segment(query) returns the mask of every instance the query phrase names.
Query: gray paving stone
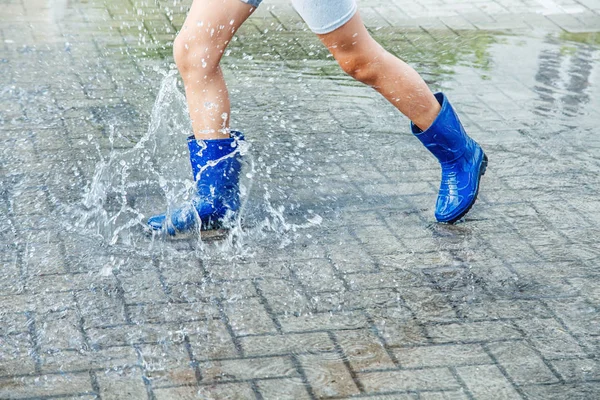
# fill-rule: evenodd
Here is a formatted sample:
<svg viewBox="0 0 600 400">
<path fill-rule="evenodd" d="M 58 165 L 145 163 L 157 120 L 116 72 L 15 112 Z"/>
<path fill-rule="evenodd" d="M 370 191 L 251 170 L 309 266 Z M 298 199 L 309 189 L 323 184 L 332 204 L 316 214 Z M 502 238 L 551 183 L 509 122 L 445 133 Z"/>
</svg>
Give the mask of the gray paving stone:
<svg viewBox="0 0 600 400">
<path fill-rule="evenodd" d="M 406 304 L 415 314 L 420 321 L 427 322 L 436 322 L 451 321 L 456 319 L 456 313 L 449 302 L 447 297 L 438 291 L 427 287 L 415 287 L 401 290 L 400 293 Z"/>
<path fill-rule="evenodd" d="M 250 383 L 222 383 L 224 384 L 210 385 L 204 385 L 199 387 L 191 386 L 193 387 L 187 386 L 167 388 L 160 388 L 153 390 L 153 392 L 157 400 L 168 400 L 176 398 L 195 398 L 200 397 L 216 399 L 226 399 L 234 396 L 242 398 L 253 398 L 254 394 Z"/>
<path fill-rule="evenodd" d="M 213 304 L 206 302 L 197 302 L 193 303 L 165 303 L 127 306 L 126 311 L 130 316 L 132 322 L 137 324 L 169 322 L 184 322 L 192 320 L 196 320 L 203 321 L 208 319 L 217 318 L 219 314 L 217 307 Z"/>
<path fill-rule="evenodd" d="M 35 317 L 36 340 L 42 351 L 48 351 L 54 349 L 80 349 L 85 346 L 84 341 L 79 329 L 79 321 L 77 316 L 73 310 L 67 310 L 59 312 L 51 313 Z"/>
<path fill-rule="evenodd" d="M 426 333 L 423 325 L 412 317 L 410 313 L 405 310 L 399 309 L 387 310 L 379 315 L 373 316 L 376 328 L 389 346 L 396 346 L 416 344 L 423 344 L 431 342 Z"/>
<path fill-rule="evenodd" d="M 14 313 L 22 312 L 24 311 L 28 311 L 27 302 L 28 299 L 27 296 L 20 296 L 0 296 L 0 302 L 3 310 L 10 310 Z"/>
<path fill-rule="evenodd" d="M 543 361 L 532 347 L 522 342 L 514 342 L 510 343 L 494 343 L 487 346 L 491 353 L 504 369 L 506 372 L 516 384 L 533 383 L 554 383 L 559 381 L 559 378 L 549 369 L 548 364 Z"/>
<path fill-rule="evenodd" d="M 349 312 L 331 313 L 319 313 L 296 316 L 288 315 L 279 318 L 282 328 L 286 332 L 295 332 L 319 330 L 342 329 L 356 329 L 364 327 L 368 324 L 362 312 L 356 311 Z"/>
<path fill-rule="evenodd" d="M 347 368 L 337 354 L 328 354 L 326 355 L 300 355 L 298 357 L 309 383 L 313 388 L 315 395 L 319 398 L 338 396 L 347 396 L 359 394 L 360 391 Z"/>
<path fill-rule="evenodd" d="M 563 301 L 549 300 L 548 303 L 549 307 L 553 309 L 557 316 L 565 323 L 572 334 L 577 335 L 584 335 L 588 332 L 596 332 L 600 331 L 600 318 L 598 314 L 598 308 L 583 299 L 577 298 L 565 299 Z M 575 317 L 575 315 L 580 315 L 579 317 Z"/>
<path fill-rule="evenodd" d="M 247 356 L 260 355 L 294 354 L 301 353 L 311 353 L 330 352 L 335 351 L 335 346 L 327 333 L 321 332 L 315 333 L 279 335 L 257 336 L 240 337 L 240 343 L 244 351 Z"/>
<path fill-rule="evenodd" d="M 85 349 L 44 351 L 40 356 L 41 370 L 45 373 L 64 373 L 72 370 L 109 369 L 116 371 L 132 368 L 138 364 L 138 355 L 134 348 L 130 347 L 110 347 L 97 350 Z"/>
<path fill-rule="evenodd" d="M 567 381 L 586 381 L 597 380 L 600 373 L 600 366 L 596 360 L 588 359 L 572 359 L 570 360 L 554 360 L 550 362 L 557 372 Z"/>
<path fill-rule="evenodd" d="M 591 29 L 588 27 L 580 20 L 574 16 L 566 14 L 557 14 L 555 15 L 549 15 L 546 17 L 559 26 L 563 29 L 569 32 L 587 32 Z"/>
<path fill-rule="evenodd" d="M 366 0 L 359 3 L 363 19 L 376 40 L 419 70 L 432 88 L 449 94 L 469 133 L 482 143 L 492 161 L 477 204 L 465 222 L 451 227 L 433 223 L 433 209 L 440 170 L 408 131 L 408 121 L 374 92 L 346 77 L 286 0 L 267 0 L 238 33 L 222 63 L 232 97 L 234 124 L 246 131 L 256 169 L 251 185 L 246 223 L 262 225 L 254 235 L 236 237 L 225 243 L 199 243 L 193 238 L 173 241 L 153 240 L 130 228 L 122 242 L 112 243 L 100 225 L 101 214 L 83 223 L 81 219 L 91 210 L 80 203 L 102 157 L 105 161 L 133 147 L 146 132 L 160 84 L 172 61 L 172 43 L 191 2 L 100 0 L 40 3 L 34 0 L 12 0 L 1 4 L 0 26 L 0 236 L 0 398 L 320 398 L 459 399 L 470 398 L 591 399 L 598 390 L 598 271 L 598 141 L 594 135 L 599 115 L 596 76 L 600 3 L 596 0 L 525 1 L 521 0 Z M 131 171 L 130 180 L 137 185 L 132 205 L 138 211 L 162 201 L 155 178 L 145 171 Z M 189 123 L 174 117 L 158 129 L 170 134 Z M 307 215 L 321 215 L 322 224 L 305 227 Z M 180 103 L 169 113 L 185 115 Z M 182 179 L 175 167 L 167 179 Z"/>
<path fill-rule="evenodd" d="M 172 323 L 133 325 L 124 324 L 100 328 L 90 328 L 86 329 L 91 345 L 99 347 L 110 346 L 121 346 L 144 343 L 155 343 L 167 341 L 180 340 L 182 333 L 199 331 L 206 323 L 206 321 L 190 321 L 184 325 L 179 323 Z"/>
<path fill-rule="evenodd" d="M 353 330 L 336 332 L 335 336 L 349 363 L 353 370 L 357 372 L 366 370 L 395 368 L 395 364 L 383 345 L 381 340 L 372 330 Z"/>
<path fill-rule="evenodd" d="M 256 382 L 261 395 L 265 399 L 279 400 L 285 398 L 291 398 L 301 400 L 309 399 L 311 398 L 306 388 L 306 386 L 302 380 L 298 378 L 291 378 L 287 379 L 260 380 Z"/>
<path fill-rule="evenodd" d="M 529 398 L 536 399 L 548 399 L 552 400 L 564 398 L 564 396 L 584 399 L 593 398 L 598 391 L 600 385 L 596 382 L 591 382 L 589 383 L 560 384 L 529 386 L 523 389 L 524 391 Z"/>
<path fill-rule="evenodd" d="M 419 394 L 420 399 L 431 400 L 460 400 L 469 398 L 464 391 L 446 391 L 442 392 L 423 392 Z"/>
<path fill-rule="evenodd" d="M 558 322 L 554 319 L 533 319 L 517 321 L 516 323 L 536 349 L 540 351 L 543 356 L 548 359 L 558 359 L 566 357 L 581 356 L 585 356 L 585 351 L 573 336 Z"/>
<path fill-rule="evenodd" d="M 371 372 L 359 373 L 358 377 L 364 386 L 367 392 L 383 392 L 400 391 L 423 390 L 454 390 L 460 388 L 457 382 L 449 370 L 442 368 L 433 368 L 414 371 L 397 371 Z"/>
<path fill-rule="evenodd" d="M 461 367 L 457 368 L 457 372 L 460 377 L 465 383 L 468 389 L 476 399 L 513 399 L 522 398 L 511 384 L 503 375 L 496 365 L 485 365 L 483 366 L 475 366 Z M 480 383 L 485 381 L 485 385 Z"/>
<path fill-rule="evenodd" d="M 192 361 L 184 343 L 167 344 L 144 344 L 139 346 L 139 354 L 143 368 L 144 377 L 148 378 L 152 383 L 152 387 L 155 388 L 170 386 L 193 385 L 197 383 L 194 369 L 192 366 Z M 142 384 L 143 382 L 140 375 L 139 380 Z"/>
<path fill-rule="evenodd" d="M 0 395 L 4 398 L 10 398 L 14 399 L 35 397 L 48 396 L 58 396 L 88 394 L 92 392 L 91 380 L 88 373 L 82 373 L 78 374 L 45 375 L 41 377 L 5 378 L 0 378 Z"/>
<path fill-rule="evenodd" d="M 150 303 L 164 301 L 166 297 L 161 287 L 158 277 L 156 274 L 151 271 L 144 271 L 136 272 L 132 271 L 132 273 L 125 276 L 121 273 L 119 273 L 118 278 L 124 289 L 124 299 L 126 303 L 134 304 L 139 303 Z M 135 281 L 136 285 L 132 285 Z"/>
<path fill-rule="evenodd" d="M 146 388 L 143 382 L 141 370 L 137 369 L 129 369 L 131 370 L 115 372 L 113 371 L 100 372 L 96 373 L 96 377 L 100 390 L 100 394 L 103 398 L 122 399 L 146 399 L 148 395 Z"/>
<path fill-rule="evenodd" d="M 26 313 L 20 313 L 13 312 L 9 313 L 4 313 L 0 315 L 1 329 L 0 334 L 3 336 L 7 336 L 16 334 L 20 333 L 24 333 L 28 331 L 28 318 Z"/>
<path fill-rule="evenodd" d="M 189 339 L 191 351 L 196 360 L 204 360 L 224 358 L 231 358 L 240 355 L 233 338 L 229 333 L 228 329 L 224 322 L 220 320 L 208 320 L 200 323 L 195 327 L 191 327 L 187 324 Z M 186 332 L 183 329 L 178 336 Z"/>
<path fill-rule="evenodd" d="M 434 346 L 422 346 L 401 348 L 393 349 L 393 352 L 401 365 L 405 368 L 440 367 L 449 366 L 489 364 L 493 362 L 480 345 L 438 345 Z"/>
<path fill-rule="evenodd" d="M 280 277 L 287 272 L 286 267 L 282 265 L 277 265 L 276 268 L 270 268 L 274 265 L 253 262 L 255 263 L 241 263 L 233 266 L 230 264 L 214 264 L 210 266 L 209 273 L 212 279 L 217 280 L 246 279 L 250 279 L 258 276 L 274 278 Z"/>
<path fill-rule="evenodd" d="M 254 358 L 214 361 L 200 362 L 198 365 L 203 377 L 203 380 L 207 382 L 219 382 L 235 380 L 241 380 L 282 377 L 280 378 L 294 377 L 298 376 L 290 357 L 267 357 L 263 358 Z"/>
<path fill-rule="evenodd" d="M 381 309 L 385 309 L 395 307 L 406 309 L 402 302 L 400 294 L 392 292 L 386 292 L 382 293 L 380 290 L 374 289 L 373 290 L 330 292 L 318 293 L 309 297 L 314 306 L 315 311 L 320 312 L 336 312 L 350 310 L 359 310 L 364 309 L 374 314 L 378 313 Z"/>
<path fill-rule="evenodd" d="M 29 335 L 24 332 L 19 334 L 13 334 L 4 336 L 0 336 L 0 348 L 2 348 L 2 354 L 0 366 L 0 376 L 7 377 L 6 384 L 10 386 L 11 382 L 9 378 L 14 375 L 28 375 L 36 372 L 36 364 L 34 358 L 29 354 L 31 350 L 31 340 Z"/>
<path fill-rule="evenodd" d="M 226 305 L 226 312 L 231 323 L 232 328 L 236 334 L 241 335 L 255 334 L 276 333 L 276 327 L 273 321 L 258 299 L 254 298 L 250 298 L 236 303 L 230 303 Z"/>
<path fill-rule="evenodd" d="M 25 287 L 30 294 L 30 309 L 34 307 L 39 310 L 46 309 L 52 310 L 56 308 L 64 307 L 64 304 L 70 304 L 72 296 L 69 291 L 75 288 L 75 281 L 72 275 L 68 274 L 52 274 L 50 275 L 32 275 L 27 278 Z M 51 302 L 46 299 L 45 296 L 51 297 L 55 300 L 62 300 L 64 301 Z"/>
<path fill-rule="evenodd" d="M 321 260 L 310 260 L 294 267 L 296 275 L 301 283 L 310 291 L 338 291 L 343 290 L 343 283 L 335 274 L 330 264 Z"/>
<path fill-rule="evenodd" d="M 344 276 L 352 290 L 371 289 L 386 289 L 417 285 L 421 285 L 426 283 L 425 278 L 423 275 L 409 270 L 397 269 L 397 266 L 392 264 L 390 270 L 387 270 L 386 266 L 382 266 L 382 268 L 386 268 L 386 274 L 376 273 L 367 273 L 347 274 Z"/>
<path fill-rule="evenodd" d="M 509 322 L 497 322 L 481 321 L 483 322 L 465 323 L 459 323 L 439 325 L 431 325 L 427 327 L 428 333 L 436 343 L 460 342 L 485 342 L 512 339 L 522 339 L 521 333 Z"/>
</svg>

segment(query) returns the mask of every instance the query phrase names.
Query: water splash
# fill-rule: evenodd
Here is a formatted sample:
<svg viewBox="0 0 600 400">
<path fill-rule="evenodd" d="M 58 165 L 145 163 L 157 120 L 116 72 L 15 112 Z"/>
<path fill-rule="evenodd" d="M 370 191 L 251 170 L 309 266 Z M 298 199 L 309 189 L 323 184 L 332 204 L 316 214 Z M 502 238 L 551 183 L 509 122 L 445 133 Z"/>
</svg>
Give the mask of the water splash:
<svg viewBox="0 0 600 400">
<path fill-rule="evenodd" d="M 66 225 L 66 231 L 81 232 L 100 238 L 107 244 L 113 246 L 117 245 L 147 251 L 168 251 L 170 239 L 156 233 L 150 233 L 146 224 L 148 216 L 174 208 L 189 201 L 193 195 L 194 183 L 190 175 L 187 151 L 184 138 L 190 133 L 190 125 L 185 98 L 178 85 L 177 70 L 166 71 L 152 111 L 148 128 L 134 146 L 124 150 L 115 144 L 129 136 L 113 123 L 105 128 L 108 134 L 108 150 L 92 135 L 88 136 L 89 143 L 96 151 L 99 158 L 91 180 L 85 189 L 81 202 L 74 206 L 66 206 L 66 215 L 76 216 Z M 196 244 L 195 248 L 207 256 L 250 257 L 254 255 L 252 248 L 266 239 L 271 247 L 274 239 L 277 247 L 282 248 L 293 242 L 297 231 L 321 224 L 323 217 L 309 210 L 304 222 L 293 223 L 286 220 L 286 206 L 273 204 L 269 185 L 262 185 L 260 189 L 252 190 L 255 179 L 266 167 L 256 164 L 247 142 L 242 142 L 240 148 L 244 161 L 240 190 L 242 202 L 241 217 L 234 222 L 223 239 L 207 247 L 202 235 L 197 232 L 176 239 L 193 240 Z M 277 233 L 269 237 L 268 232 Z"/>
<path fill-rule="evenodd" d="M 91 137 L 90 142 L 95 146 L 100 158 L 96 165 L 93 177 L 84 194 L 75 227 L 79 229 L 85 228 L 104 238 L 110 244 L 122 243 L 131 245 L 136 239 L 133 233 L 145 227 L 147 205 L 143 202 L 150 197 L 161 196 L 170 204 L 186 196 L 193 182 L 177 178 L 184 176 L 185 162 L 184 150 L 175 145 L 178 141 L 174 136 L 180 136 L 188 130 L 188 123 L 183 117 L 186 108 L 185 99 L 177 87 L 176 71 L 169 71 L 164 77 L 152 111 L 149 127 L 146 132 L 132 148 L 125 150 L 115 149 L 115 141 L 124 135 L 113 126 L 108 127 L 110 148 L 108 156 L 104 156 L 100 145 Z"/>
</svg>

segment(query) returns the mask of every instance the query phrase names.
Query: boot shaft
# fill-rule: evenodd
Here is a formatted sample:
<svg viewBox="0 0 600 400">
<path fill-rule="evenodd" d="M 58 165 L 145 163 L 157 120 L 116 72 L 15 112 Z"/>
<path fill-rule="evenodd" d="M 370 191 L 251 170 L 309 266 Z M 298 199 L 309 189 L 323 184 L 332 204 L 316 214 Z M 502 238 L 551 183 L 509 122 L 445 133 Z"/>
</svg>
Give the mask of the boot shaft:
<svg viewBox="0 0 600 400">
<path fill-rule="evenodd" d="M 440 92 L 434 95 L 440 104 L 441 109 L 438 115 L 430 127 L 423 131 L 411 122 L 411 128 L 413 133 L 442 164 L 452 162 L 462 156 L 465 150 L 470 144 L 471 140 L 466 133 L 455 111 L 444 94 Z"/>
<path fill-rule="evenodd" d="M 194 180 L 197 184 L 199 188 L 206 185 L 219 188 L 230 186 L 237 186 L 241 165 L 240 142 L 244 140 L 243 134 L 232 130 L 231 137 L 226 139 L 204 140 L 196 140 L 193 135 L 188 138 L 188 146 L 190 154 L 190 159 Z"/>
</svg>

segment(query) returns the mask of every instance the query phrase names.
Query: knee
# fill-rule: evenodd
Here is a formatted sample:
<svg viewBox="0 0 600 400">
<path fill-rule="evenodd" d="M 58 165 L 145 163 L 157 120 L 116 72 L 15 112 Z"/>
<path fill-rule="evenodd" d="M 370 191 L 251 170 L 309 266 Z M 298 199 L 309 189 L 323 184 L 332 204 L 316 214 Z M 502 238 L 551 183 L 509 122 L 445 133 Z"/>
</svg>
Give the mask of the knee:
<svg viewBox="0 0 600 400">
<path fill-rule="evenodd" d="M 376 58 L 369 54 L 362 54 L 358 52 L 350 52 L 337 56 L 336 60 L 344 72 L 359 81 L 369 85 L 374 85 L 377 77 L 377 66 L 379 63 Z"/>
<path fill-rule="evenodd" d="M 222 53 L 210 36 L 206 37 L 200 34 L 199 36 L 191 36 L 186 33 L 182 32 L 177 35 L 173 45 L 173 52 L 174 60 L 184 80 L 191 74 L 194 75 L 211 76 L 217 70 Z"/>
</svg>

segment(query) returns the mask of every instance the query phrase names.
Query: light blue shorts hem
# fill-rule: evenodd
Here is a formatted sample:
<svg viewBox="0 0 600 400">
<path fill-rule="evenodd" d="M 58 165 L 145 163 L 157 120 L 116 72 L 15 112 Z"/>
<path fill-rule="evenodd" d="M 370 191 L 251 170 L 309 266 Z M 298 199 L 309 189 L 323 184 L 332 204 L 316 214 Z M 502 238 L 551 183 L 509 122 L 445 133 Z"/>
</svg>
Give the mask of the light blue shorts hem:
<svg viewBox="0 0 600 400">
<path fill-rule="evenodd" d="M 240 0 L 244 3 L 251 5 L 253 7 L 257 8 L 260 4 L 263 1 L 261 0 Z"/>
<path fill-rule="evenodd" d="M 317 34 L 326 34 L 332 32 L 347 23 L 355 14 L 357 10 L 357 5 L 356 0 L 290 0 L 298 13 L 303 19 L 310 29 L 312 31 Z M 263 0 L 241 0 L 241 1 L 254 7 L 258 7 Z"/>
<path fill-rule="evenodd" d="M 338 10 L 339 11 L 345 11 L 345 14 L 333 21 L 324 20 L 322 16 L 319 17 L 319 20 L 324 22 L 327 21 L 327 24 L 323 25 L 313 25 L 308 21 L 313 19 L 309 17 L 307 18 L 303 17 L 305 21 L 313 33 L 318 34 L 327 34 L 332 32 L 339 28 L 345 24 L 353 17 L 357 10 L 357 5 L 355 1 L 345 2 L 347 3 L 351 3 L 351 8 L 346 11 L 346 9 Z M 332 2 L 336 4 L 336 1 Z"/>
</svg>

